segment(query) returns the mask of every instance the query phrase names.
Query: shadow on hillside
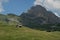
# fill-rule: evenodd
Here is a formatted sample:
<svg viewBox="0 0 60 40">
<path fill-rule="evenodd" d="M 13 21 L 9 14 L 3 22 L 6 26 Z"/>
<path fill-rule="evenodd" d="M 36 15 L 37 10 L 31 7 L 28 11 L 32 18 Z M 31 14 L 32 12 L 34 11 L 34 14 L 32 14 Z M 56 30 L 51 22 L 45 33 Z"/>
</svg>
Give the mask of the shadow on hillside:
<svg viewBox="0 0 60 40">
<path fill-rule="evenodd" d="M 23 25 L 32 29 L 44 31 L 49 32 L 60 31 L 60 24 L 56 25 L 50 25 L 52 24 L 46 25 L 48 24 L 44 25 L 38 25 L 40 26 L 32 25 L 34 26 L 30 25 Z"/>
</svg>

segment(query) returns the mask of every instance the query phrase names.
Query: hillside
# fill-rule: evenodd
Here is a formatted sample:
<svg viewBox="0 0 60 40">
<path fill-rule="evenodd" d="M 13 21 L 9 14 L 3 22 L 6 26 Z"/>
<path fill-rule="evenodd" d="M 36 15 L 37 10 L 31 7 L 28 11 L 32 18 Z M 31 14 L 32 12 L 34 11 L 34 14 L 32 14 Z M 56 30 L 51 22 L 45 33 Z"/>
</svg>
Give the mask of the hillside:
<svg viewBox="0 0 60 40">
<path fill-rule="evenodd" d="M 24 27 L 24 26 L 21 28 L 16 28 L 15 25 L 1 25 L 0 23 L 0 40 L 60 40 L 60 32 L 56 31 L 57 32 L 49 32 L 37 30 L 31 29 L 27 27 Z"/>
<path fill-rule="evenodd" d="M 16 15 L 11 13 L 10 14 L 4 15 L 5 14 L 0 14 L 0 23 L 8 24 L 13 25 L 15 25 L 19 23 L 19 18 L 21 18 Z"/>
<path fill-rule="evenodd" d="M 26 11 L 28 12 L 23 12 L 20 16 L 22 20 L 21 21 L 22 25 L 29 27 L 29 28 L 41 30 L 41 29 L 46 30 L 52 30 L 52 29 L 56 30 L 60 30 L 60 27 L 56 28 L 58 27 L 56 25 L 60 23 L 60 18 L 56 16 L 53 12 L 46 10 L 46 8 L 45 8 L 40 5 L 35 5 L 37 6 L 33 6 L 28 10 Z"/>
</svg>

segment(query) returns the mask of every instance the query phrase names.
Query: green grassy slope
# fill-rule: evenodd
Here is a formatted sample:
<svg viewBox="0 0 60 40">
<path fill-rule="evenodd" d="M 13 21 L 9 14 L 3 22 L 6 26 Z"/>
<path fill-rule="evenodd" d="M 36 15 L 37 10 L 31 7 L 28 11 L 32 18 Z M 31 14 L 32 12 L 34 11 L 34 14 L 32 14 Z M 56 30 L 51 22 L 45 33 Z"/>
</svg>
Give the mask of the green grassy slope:
<svg viewBox="0 0 60 40">
<path fill-rule="evenodd" d="M 37 30 L 32 29 L 25 27 L 20 28 L 16 28 L 15 25 L 1 25 L 0 23 L 0 40 L 60 40 L 60 32 L 55 31 L 57 32 L 48 32 Z"/>
</svg>

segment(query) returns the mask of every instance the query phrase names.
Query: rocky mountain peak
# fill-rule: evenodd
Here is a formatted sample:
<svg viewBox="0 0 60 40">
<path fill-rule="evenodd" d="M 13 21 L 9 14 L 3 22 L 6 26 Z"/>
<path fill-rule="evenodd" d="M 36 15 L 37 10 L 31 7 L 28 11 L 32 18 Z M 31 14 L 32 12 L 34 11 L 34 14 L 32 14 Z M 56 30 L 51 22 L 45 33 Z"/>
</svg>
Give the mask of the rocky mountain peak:
<svg viewBox="0 0 60 40">
<path fill-rule="evenodd" d="M 22 22 L 23 24 L 27 25 L 31 23 L 35 23 L 40 25 L 41 24 L 48 24 L 46 23 L 51 24 L 59 23 L 59 19 L 53 12 L 49 11 L 48 11 L 43 7 L 39 5 L 35 5 L 37 6 L 32 6 L 30 10 L 27 11 L 29 12 L 21 14 Z"/>
</svg>

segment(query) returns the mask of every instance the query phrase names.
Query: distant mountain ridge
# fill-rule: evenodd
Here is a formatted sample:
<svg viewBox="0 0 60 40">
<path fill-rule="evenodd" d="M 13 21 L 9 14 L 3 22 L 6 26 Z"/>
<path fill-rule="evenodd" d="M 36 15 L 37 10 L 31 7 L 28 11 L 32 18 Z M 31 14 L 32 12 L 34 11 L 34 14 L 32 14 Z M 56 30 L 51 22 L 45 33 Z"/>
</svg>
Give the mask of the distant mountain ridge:
<svg viewBox="0 0 60 40">
<path fill-rule="evenodd" d="M 10 14 L 4 15 L 5 14 L 0 14 L 0 23 L 3 22 L 1 23 L 11 24 L 11 25 L 19 23 L 19 17 L 18 16 L 14 14 Z"/>
</svg>

